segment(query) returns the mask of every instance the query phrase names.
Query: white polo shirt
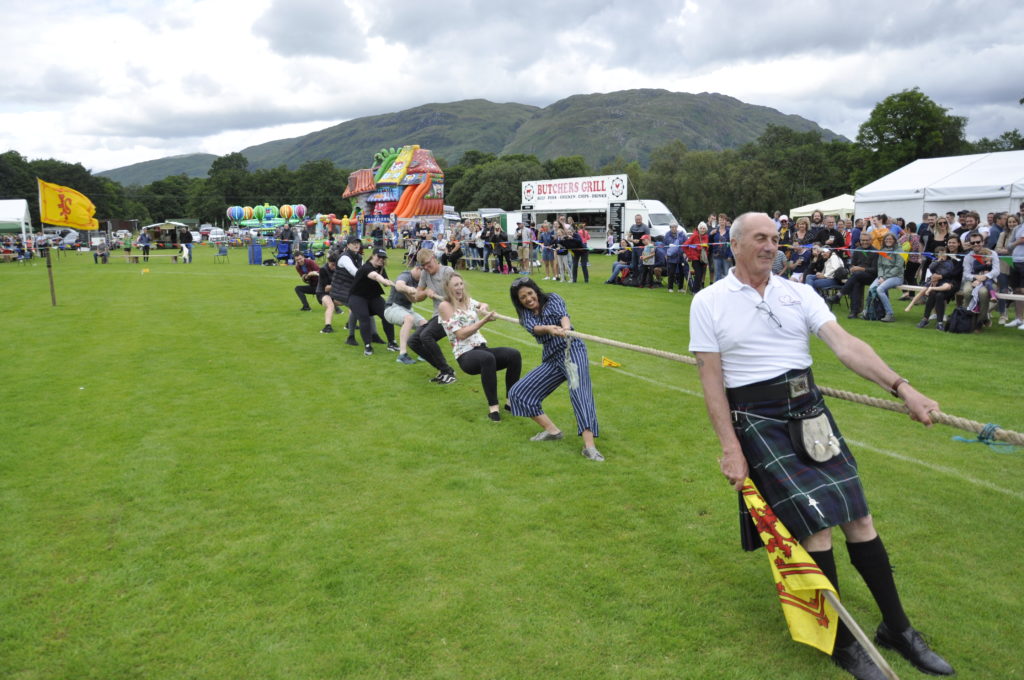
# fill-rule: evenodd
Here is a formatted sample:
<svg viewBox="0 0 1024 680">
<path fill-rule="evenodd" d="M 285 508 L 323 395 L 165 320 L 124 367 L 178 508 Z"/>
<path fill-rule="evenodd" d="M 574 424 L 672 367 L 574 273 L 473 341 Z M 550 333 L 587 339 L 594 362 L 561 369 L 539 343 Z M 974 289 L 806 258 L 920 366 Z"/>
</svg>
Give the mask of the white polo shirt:
<svg viewBox="0 0 1024 680">
<path fill-rule="evenodd" d="M 766 287 L 764 298 L 751 286 L 741 283 L 731 269 L 726 277 L 697 293 L 690 308 L 690 352 L 719 352 L 726 388 L 733 388 L 770 379 L 792 369 L 807 369 L 812 363 L 809 348 L 810 333 L 816 334 L 824 324 L 836 319 L 823 300 L 811 286 L 791 281 L 772 275 Z"/>
</svg>

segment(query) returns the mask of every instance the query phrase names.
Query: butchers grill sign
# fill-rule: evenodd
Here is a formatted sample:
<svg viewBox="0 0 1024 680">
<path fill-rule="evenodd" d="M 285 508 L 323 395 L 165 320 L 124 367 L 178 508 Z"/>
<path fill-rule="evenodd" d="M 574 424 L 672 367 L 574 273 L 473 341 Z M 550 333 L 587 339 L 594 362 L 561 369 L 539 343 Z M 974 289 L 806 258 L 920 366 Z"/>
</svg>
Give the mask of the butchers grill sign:
<svg viewBox="0 0 1024 680">
<path fill-rule="evenodd" d="M 530 205 L 532 210 L 541 211 L 578 210 L 593 208 L 605 209 L 611 201 L 626 201 L 628 176 L 624 174 L 614 175 L 532 181 L 522 182 L 522 206 Z"/>
</svg>

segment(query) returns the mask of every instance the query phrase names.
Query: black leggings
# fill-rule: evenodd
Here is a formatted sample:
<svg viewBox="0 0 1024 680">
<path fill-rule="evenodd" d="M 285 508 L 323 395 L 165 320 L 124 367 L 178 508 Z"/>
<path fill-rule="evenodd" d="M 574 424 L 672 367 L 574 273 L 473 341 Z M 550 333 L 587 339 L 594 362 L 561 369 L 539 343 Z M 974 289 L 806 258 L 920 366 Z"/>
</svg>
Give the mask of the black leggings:
<svg viewBox="0 0 1024 680">
<path fill-rule="evenodd" d="M 947 301 L 955 294 L 956 290 L 952 289 L 947 291 L 934 291 L 929 293 L 926 298 L 924 314 L 924 318 L 928 319 L 933 311 L 936 313 L 938 323 L 943 323 L 945 316 L 945 310 Z"/>
<path fill-rule="evenodd" d="M 481 383 L 489 406 L 498 405 L 496 372 L 500 370 L 506 370 L 505 378 L 506 396 L 509 390 L 520 379 L 522 362 L 520 352 L 516 349 L 505 347 L 490 348 L 485 345 L 481 345 L 460 355 L 457 360 L 460 367 L 467 374 L 481 376 Z"/>
<path fill-rule="evenodd" d="M 374 325 L 370 315 L 380 316 L 385 334 L 389 343 L 394 343 L 394 332 L 392 324 L 384 320 L 384 310 L 386 306 L 383 298 L 379 295 L 367 298 L 351 293 L 347 303 L 352 314 L 352 318 L 358 322 L 361 335 L 364 345 L 368 345 L 372 343 Z"/>
</svg>

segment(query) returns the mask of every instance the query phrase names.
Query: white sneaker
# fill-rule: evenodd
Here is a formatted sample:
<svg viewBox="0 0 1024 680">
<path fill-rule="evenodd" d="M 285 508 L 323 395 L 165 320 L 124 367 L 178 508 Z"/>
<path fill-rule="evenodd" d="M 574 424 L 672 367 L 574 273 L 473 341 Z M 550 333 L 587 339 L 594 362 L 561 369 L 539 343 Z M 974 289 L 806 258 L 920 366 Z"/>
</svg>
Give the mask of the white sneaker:
<svg viewBox="0 0 1024 680">
<path fill-rule="evenodd" d="M 1022 327 L 1022 319 L 1017 318 L 1005 324 L 1007 328 Z"/>
<path fill-rule="evenodd" d="M 929 318 L 929 320 L 936 320 L 937 318 L 937 314 L 933 313 Z"/>
<path fill-rule="evenodd" d="M 1024 331 L 1024 324 L 1020 325 L 1018 325 L 1017 328 L 1019 330 Z"/>
</svg>

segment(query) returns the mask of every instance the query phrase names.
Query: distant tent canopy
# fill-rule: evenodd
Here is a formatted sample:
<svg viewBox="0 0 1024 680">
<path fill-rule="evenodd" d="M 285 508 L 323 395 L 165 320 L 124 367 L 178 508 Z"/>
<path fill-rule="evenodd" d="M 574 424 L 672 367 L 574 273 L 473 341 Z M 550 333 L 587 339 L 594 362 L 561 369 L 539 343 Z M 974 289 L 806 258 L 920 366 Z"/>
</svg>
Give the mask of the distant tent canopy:
<svg viewBox="0 0 1024 680">
<path fill-rule="evenodd" d="M 845 219 L 851 217 L 854 213 L 854 196 L 849 194 L 842 194 L 842 195 L 827 199 L 820 202 L 806 205 L 791 209 L 789 216 L 792 220 L 798 217 L 810 217 L 816 210 L 821 212 L 825 215 L 831 215 L 838 216 Z"/>
<path fill-rule="evenodd" d="M 855 217 L 860 218 L 883 213 L 890 217 L 901 217 L 908 221 L 919 221 L 924 212 L 942 213 L 964 209 L 977 211 L 983 216 L 988 212 L 1015 212 L 1024 199 L 1024 151 L 999 152 L 917 160 L 857 190 L 855 194 Z"/>
<path fill-rule="evenodd" d="M 31 233 L 32 229 L 27 199 L 2 199 L 0 202 L 0 233 Z"/>
</svg>

